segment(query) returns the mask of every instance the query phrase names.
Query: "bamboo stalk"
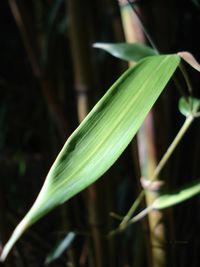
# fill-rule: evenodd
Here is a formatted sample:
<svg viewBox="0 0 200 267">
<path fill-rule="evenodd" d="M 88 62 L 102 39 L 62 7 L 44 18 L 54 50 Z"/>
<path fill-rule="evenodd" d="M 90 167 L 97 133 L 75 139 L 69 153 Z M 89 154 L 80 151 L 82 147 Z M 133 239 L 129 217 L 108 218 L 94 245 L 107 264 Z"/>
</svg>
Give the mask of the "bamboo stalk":
<svg viewBox="0 0 200 267">
<path fill-rule="evenodd" d="M 145 38 L 142 30 L 141 25 L 137 17 L 132 11 L 130 6 L 129 4 L 128 6 L 126 1 L 119 1 L 121 9 L 121 13 L 123 25 L 124 26 L 125 38 L 127 42 L 132 42 L 130 43 L 139 42 L 144 42 Z M 140 153 L 143 148 L 143 145 L 139 144 L 139 138 L 147 133 L 144 129 L 145 126 L 143 126 L 143 130 L 140 130 L 139 133 L 135 139 L 132 143 L 133 155 L 134 163 L 136 171 L 137 178 L 138 180 L 138 184 L 141 184 L 140 183 L 139 179 L 144 170 L 144 166 L 141 165 L 141 157 Z M 122 221 L 122 222 L 119 227 L 120 230 L 122 230 L 127 222 L 128 222 L 132 213 L 135 209 L 140 201 L 143 197 L 143 192 L 139 197 L 135 204 L 129 211 L 127 215 Z M 145 236 L 145 241 L 147 250 L 146 253 L 147 259 L 147 263 L 150 267 L 151 258 L 149 250 L 149 241 L 146 235 Z M 145 257 L 143 256 L 144 252 L 143 253 L 144 242 L 140 242 L 140 254 L 138 253 L 135 258 L 141 258 Z M 154 167 L 155 163 L 153 158 L 155 157 L 151 158 L 151 162 L 148 166 Z M 145 223 L 141 226 L 143 227 L 143 232 L 146 227 L 146 223 Z M 148 118 L 144 123 L 144 125 L 146 125 Z M 140 260 L 136 259 L 136 262 L 140 262 Z M 155 147 L 151 147 L 151 152 L 152 150 Z M 144 144 L 145 149 L 147 149 L 146 144 L 145 146 Z M 137 187 L 139 188 L 141 186 L 140 185 Z M 151 114 L 151 112 L 149 116 L 150 118 Z M 150 144 L 149 141 L 148 144 Z"/>
<path fill-rule="evenodd" d="M 55 96 L 52 89 L 52 84 L 45 70 L 41 68 L 40 64 L 39 51 L 42 48 L 37 48 L 37 43 L 32 41 L 34 39 L 31 33 L 34 32 L 33 27 L 30 22 L 27 18 L 28 10 L 22 0 L 20 3 L 16 0 L 9 0 L 9 5 L 17 26 L 19 30 L 22 40 L 28 56 L 33 73 L 36 79 L 38 79 L 44 95 L 47 102 L 50 113 L 57 128 L 63 142 L 64 142 L 67 136 L 66 132 L 69 128 L 64 117 L 62 110 L 60 109 Z"/>
<path fill-rule="evenodd" d="M 153 111 L 151 111 L 147 117 L 144 123 L 137 136 L 138 140 L 138 144 L 140 167 L 142 176 L 146 178 L 148 182 L 153 174 L 157 164 L 157 152 L 155 140 L 156 140 L 154 125 L 154 120 L 155 120 Z M 150 234 L 151 248 L 148 254 L 149 256 L 149 265 L 155 267 L 162 267 L 166 266 L 166 258 L 165 237 L 166 235 L 164 223 L 164 216 L 162 211 L 153 211 L 150 213 L 148 213 L 148 218 Z M 145 28 L 138 19 L 137 15 L 131 10 L 130 5 L 122 6 L 122 15 L 124 18 L 124 26 L 126 38 L 127 42 L 144 42 L 144 38 L 142 33 L 142 29 L 147 34 L 147 38 L 150 38 L 150 42 L 153 43 L 147 32 Z M 140 202 L 145 193 L 146 202 L 147 206 L 150 206 L 153 202 L 159 195 L 159 191 L 144 190 L 146 192 L 139 195 L 138 202 Z M 128 221 L 131 215 L 132 211 L 134 211 L 138 205 L 137 201 L 122 222 L 120 226 L 121 230 Z M 157 177 L 158 181 L 160 179 Z"/>
<path fill-rule="evenodd" d="M 151 250 L 151 261 L 153 267 L 160 267 L 166 266 L 166 253 L 165 240 L 166 232 L 164 224 L 164 215 L 162 211 L 153 211 L 148 214 L 148 219 L 150 232 Z M 140 140 L 139 144 L 140 158 L 141 162 L 142 176 L 146 178 L 147 183 L 149 183 L 156 167 L 157 161 L 155 143 L 155 134 L 152 125 L 153 114 L 150 113 L 144 125 L 146 128 L 142 134 L 142 140 Z M 146 203 L 149 207 L 159 195 L 159 190 L 152 190 L 145 187 L 145 193 Z M 146 148 L 143 156 L 140 149 L 144 149 L 144 141 L 146 138 Z M 161 181 L 159 177 L 157 177 L 157 181 Z M 138 137 L 141 137 L 140 132 Z"/>
<path fill-rule="evenodd" d="M 38 36 L 31 36 L 34 31 L 34 26 L 28 17 L 29 11 L 24 1 L 9 0 L 9 5 L 19 31 L 25 48 L 27 53 L 32 70 L 33 74 L 38 81 L 43 93 L 45 100 L 46 100 L 48 109 L 54 123 L 60 135 L 61 142 L 64 143 L 67 136 L 71 134 L 70 130 L 71 128 L 68 124 L 58 102 L 53 89 L 52 82 L 45 66 L 41 66 L 40 61 L 40 56 L 42 49 L 42 43 L 44 32 L 38 32 Z M 65 207 L 61 207 L 62 220 L 62 224 L 63 230 L 68 231 L 69 229 L 69 219 L 70 217 L 68 211 Z M 77 266 L 76 264 L 74 252 L 71 248 L 68 251 L 69 260 L 73 267 Z M 39 42 L 35 41 L 38 40 Z"/>
<path fill-rule="evenodd" d="M 30 30 L 28 33 L 27 28 L 29 24 L 30 26 L 30 22 L 28 22 L 27 17 L 23 3 L 24 2 L 19 3 L 19 1 L 15 0 L 8 0 L 9 5 L 19 31 L 24 45 L 30 62 L 32 68 L 33 74 L 34 72 L 35 77 L 39 78 L 41 74 L 40 65 L 39 67 L 38 60 L 38 56 L 36 52 L 36 43 L 31 39 L 33 39 L 30 33 Z M 26 22 L 24 21 L 26 18 Z"/>
<path fill-rule="evenodd" d="M 74 72 L 75 72 L 75 87 L 77 94 L 77 105 L 78 109 L 79 121 L 82 121 L 87 114 L 93 103 L 93 98 L 91 89 L 95 86 L 94 74 L 92 65 L 91 60 L 90 45 L 90 33 L 89 33 L 92 24 L 89 20 L 89 15 L 90 6 L 85 2 L 78 0 L 70 0 L 66 1 L 68 14 L 70 23 L 70 34 L 71 48 Z M 107 252 L 107 246 L 105 238 L 103 236 L 102 227 L 105 222 L 105 210 L 101 207 L 103 207 L 104 199 L 102 199 L 102 180 L 101 182 L 93 185 L 88 188 L 86 192 L 87 192 L 88 219 L 92 234 L 92 238 L 94 247 L 94 258 L 95 266 L 100 267 L 106 266 L 106 262 L 108 261 Z"/>
<path fill-rule="evenodd" d="M 143 9 L 144 15 L 144 19 L 146 24 L 151 31 L 150 33 L 154 41 L 156 42 L 158 50 L 164 52 L 169 52 L 171 49 L 171 44 L 169 40 L 174 40 L 176 33 L 176 20 L 174 2 L 173 0 L 166 1 L 162 0 L 161 1 L 157 1 L 155 5 L 144 5 Z M 155 111 L 155 128 L 159 130 L 156 135 L 156 145 L 158 149 L 158 158 L 160 159 L 167 146 L 168 141 L 167 136 L 169 135 L 171 127 L 171 118 L 169 110 L 169 106 L 172 100 L 173 94 L 173 90 L 168 90 L 167 94 L 164 93 L 159 102 Z M 165 243 L 168 244 L 169 240 L 175 240 L 173 227 L 174 229 L 173 215 L 170 210 L 164 213 L 165 223 L 167 231 L 165 229 Z M 163 244 L 166 249 L 165 257 L 166 257 L 165 263 L 160 263 L 154 257 L 155 265 L 159 266 L 171 264 L 172 266 L 176 266 L 176 248 Z M 182 96 L 186 97 L 185 93 L 182 88 L 179 82 L 179 79 L 176 75 L 172 78 L 175 85 L 179 92 Z M 170 167 L 168 164 L 169 168 L 165 168 L 164 173 L 161 174 L 165 176 L 165 188 L 170 188 L 171 179 L 169 179 L 169 171 Z M 159 250 L 154 249 L 152 253 L 158 253 L 158 257 L 160 257 Z M 169 23 L 166 25 L 166 20 L 170 17 Z M 165 127 L 161 127 L 158 125 L 165 125 Z M 162 105 L 161 110 L 158 105 Z M 161 118 L 164 117 L 164 120 Z"/>
</svg>

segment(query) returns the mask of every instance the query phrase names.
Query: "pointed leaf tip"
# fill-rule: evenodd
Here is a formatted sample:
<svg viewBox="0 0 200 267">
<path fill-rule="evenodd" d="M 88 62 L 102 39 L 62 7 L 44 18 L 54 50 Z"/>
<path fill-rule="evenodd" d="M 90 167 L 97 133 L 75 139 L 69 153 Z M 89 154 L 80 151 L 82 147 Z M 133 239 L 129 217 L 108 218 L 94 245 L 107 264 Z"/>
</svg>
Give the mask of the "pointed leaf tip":
<svg viewBox="0 0 200 267">
<path fill-rule="evenodd" d="M 200 72 L 200 65 L 192 54 L 186 51 L 182 51 L 184 52 L 178 52 L 177 54 L 185 61 L 191 66 L 195 69 Z"/>
<path fill-rule="evenodd" d="M 0 261 L 3 262 L 4 262 L 13 246 L 19 238 L 26 230 L 28 227 L 29 229 L 29 225 L 26 219 L 26 216 L 17 226 L 9 240 L 6 244 L 0 256 Z"/>
</svg>

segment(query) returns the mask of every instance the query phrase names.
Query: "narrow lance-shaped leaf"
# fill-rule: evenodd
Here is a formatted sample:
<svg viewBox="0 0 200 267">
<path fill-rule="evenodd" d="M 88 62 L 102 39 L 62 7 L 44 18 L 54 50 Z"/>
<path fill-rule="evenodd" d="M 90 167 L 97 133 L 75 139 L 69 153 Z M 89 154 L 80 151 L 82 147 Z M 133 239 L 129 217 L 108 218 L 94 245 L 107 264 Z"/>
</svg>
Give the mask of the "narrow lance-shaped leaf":
<svg viewBox="0 0 200 267">
<path fill-rule="evenodd" d="M 152 206 L 153 209 L 162 209 L 167 208 L 182 202 L 193 197 L 194 196 L 200 193 L 200 181 L 198 180 L 199 181 L 194 181 L 193 183 L 186 186 L 180 189 L 173 193 L 165 194 L 162 195 L 158 197 L 155 201 Z"/>
<path fill-rule="evenodd" d="M 51 168 L 41 191 L 33 206 L 15 230 L 5 247 L 1 256 L 1 260 L 4 260 L 17 239 L 21 236 L 24 231 L 39 219 L 57 206 L 63 203 L 95 181 L 106 172 L 122 153 L 134 136 L 141 125 L 150 109 L 157 99 L 177 67 L 181 58 L 176 55 L 166 55 L 164 56 L 157 56 L 149 57 L 141 61 L 122 75 L 95 106 L 85 119 L 70 137 L 65 144 Z"/>
<path fill-rule="evenodd" d="M 164 193 L 162 194 L 158 197 L 156 199 L 152 204 L 143 210 L 138 214 L 131 219 L 130 222 L 133 223 L 134 223 L 140 220 L 150 212 L 153 210 L 160 210 L 171 207 L 178 204 L 183 202 L 193 197 L 198 194 L 200 194 L 200 180 L 197 180 L 171 193 Z"/>
<path fill-rule="evenodd" d="M 117 43 L 119 44 L 111 43 L 95 43 L 93 46 L 93 47 L 102 49 L 103 50 L 104 50 L 113 56 L 127 61 L 134 61 L 136 62 L 146 57 L 156 55 L 157 53 L 155 50 L 145 45 L 138 43 Z"/>
<path fill-rule="evenodd" d="M 69 232 L 65 237 L 65 238 L 58 243 L 52 251 L 48 254 L 46 259 L 45 261 L 45 265 L 47 265 L 59 258 L 68 248 L 74 240 L 75 238 L 75 233 L 73 232 Z"/>
</svg>

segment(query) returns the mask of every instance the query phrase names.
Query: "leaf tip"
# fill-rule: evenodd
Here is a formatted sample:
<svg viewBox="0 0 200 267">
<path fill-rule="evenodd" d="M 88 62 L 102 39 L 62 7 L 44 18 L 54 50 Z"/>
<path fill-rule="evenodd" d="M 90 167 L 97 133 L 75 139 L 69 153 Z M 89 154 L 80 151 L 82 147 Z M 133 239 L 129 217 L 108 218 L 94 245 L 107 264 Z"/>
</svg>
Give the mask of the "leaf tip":
<svg viewBox="0 0 200 267">
<path fill-rule="evenodd" d="M 29 226 L 28 222 L 25 217 L 19 224 L 16 228 L 8 241 L 3 249 L 1 254 L 0 257 L 0 262 L 4 262 L 6 259 L 11 250 L 16 242 L 21 236 Z"/>
<path fill-rule="evenodd" d="M 105 49 L 109 47 L 109 44 L 107 43 L 97 43 L 99 42 L 95 43 L 91 46 L 94 48 L 96 48 Z"/>
<path fill-rule="evenodd" d="M 200 72 L 200 65 L 192 54 L 186 51 L 181 51 L 183 52 L 178 52 L 177 55 L 179 56 L 192 67 L 198 71 Z"/>
</svg>

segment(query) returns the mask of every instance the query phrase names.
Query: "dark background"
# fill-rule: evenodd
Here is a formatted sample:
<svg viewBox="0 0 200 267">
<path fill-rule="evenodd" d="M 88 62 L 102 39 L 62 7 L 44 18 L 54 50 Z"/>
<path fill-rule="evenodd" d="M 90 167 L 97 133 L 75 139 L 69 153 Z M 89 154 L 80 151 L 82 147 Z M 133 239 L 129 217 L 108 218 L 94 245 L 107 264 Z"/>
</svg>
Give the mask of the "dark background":
<svg viewBox="0 0 200 267">
<path fill-rule="evenodd" d="M 0 4 L 0 238 L 2 245 L 7 241 L 14 228 L 30 207 L 42 186 L 46 175 L 57 154 L 67 138 L 78 125 L 80 110 L 85 109 L 89 110 L 123 71 L 127 68 L 127 64 L 93 48 L 91 44 L 98 41 L 107 42 L 124 42 L 124 36 L 118 2 L 113 0 L 70 0 L 6 1 L 2 0 Z M 104 267 L 151 266 L 149 259 L 149 235 L 146 220 L 129 228 L 123 233 L 109 241 L 102 237 L 118 225 L 118 221 L 110 217 L 109 212 L 113 211 L 119 214 L 125 214 L 138 193 L 139 184 L 132 150 L 130 146 L 118 161 L 100 181 L 45 217 L 29 230 L 16 245 L 4 266 L 44 266 L 45 255 L 70 231 L 76 231 L 76 238 L 69 250 L 51 266 L 77 266 Z M 140 9 L 140 13 L 146 27 L 160 51 L 164 53 L 174 53 L 180 51 L 190 51 L 200 62 L 200 41 L 199 37 L 200 21 L 200 5 L 198 0 L 174 1 L 156 1 L 140 0 L 135 5 Z M 166 244 L 167 260 L 166 266 L 199 267 L 200 233 L 199 198 L 196 197 L 172 209 L 170 217 L 171 224 L 167 223 L 168 233 Z M 200 131 L 198 119 L 184 138 L 168 164 L 169 188 L 173 189 L 199 177 Z M 185 119 L 179 114 L 177 106 L 179 95 L 172 84 L 154 111 L 155 121 L 156 151 L 159 158 L 175 135 Z M 192 82 L 195 97 L 200 97 L 199 88 L 200 82 L 199 73 L 185 65 Z M 162 115 L 164 105 L 164 118 Z"/>
</svg>

